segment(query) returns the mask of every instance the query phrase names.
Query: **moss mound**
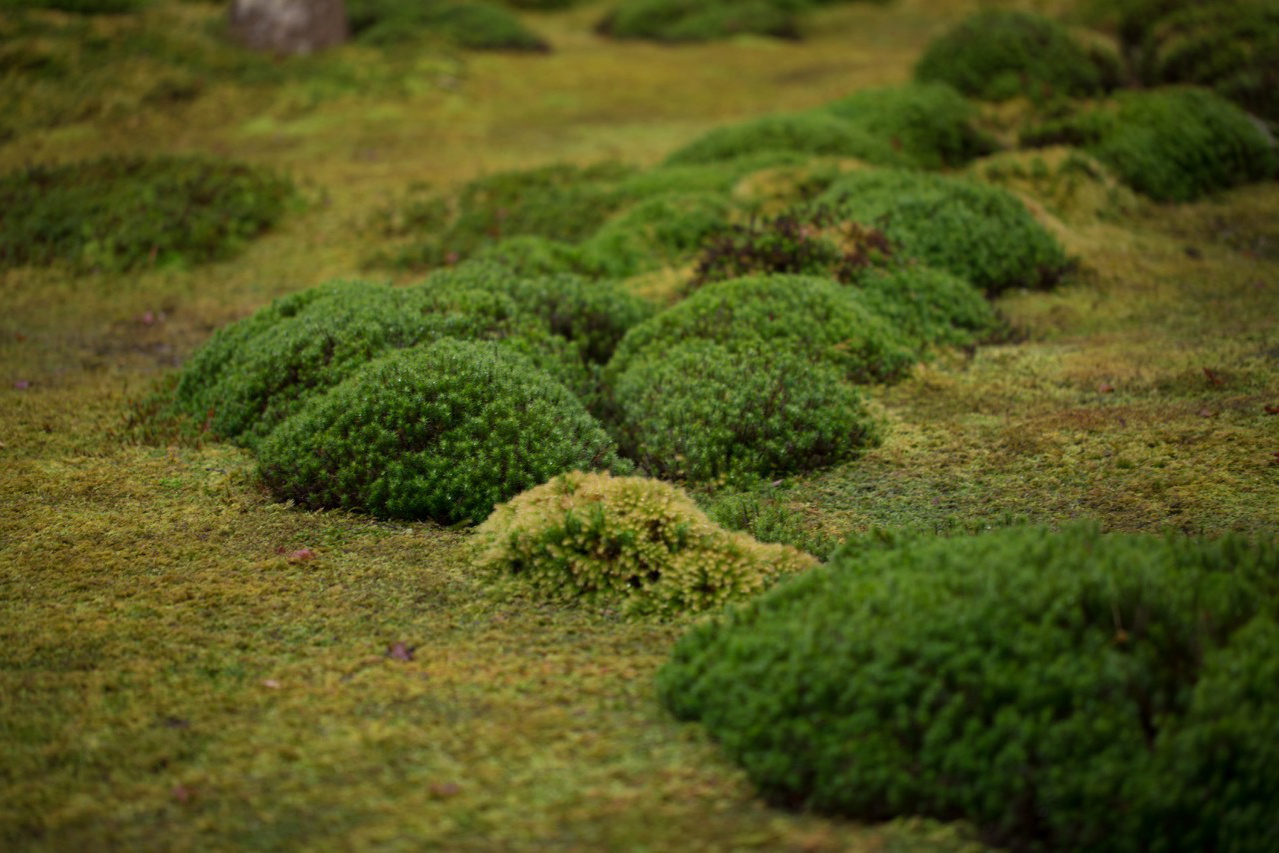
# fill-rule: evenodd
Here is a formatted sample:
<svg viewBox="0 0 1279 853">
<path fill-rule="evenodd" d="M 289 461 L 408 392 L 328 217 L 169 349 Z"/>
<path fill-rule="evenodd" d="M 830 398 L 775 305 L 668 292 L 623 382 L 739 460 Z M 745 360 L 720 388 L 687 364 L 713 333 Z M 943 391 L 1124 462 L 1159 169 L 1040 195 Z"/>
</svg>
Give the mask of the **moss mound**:
<svg viewBox="0 0 1279 853">
<path fill-rule="evenodd" d="M 821 112 L 774 115 L 716 128 L 670 155 L 666 162 L 668 166 L 711 163 L 735 160 L 742 157 L 774 153 L 794 153 L 858 158 L 874 163 L 908 165 L 908 158 L 894 149 L 890 142 L 832 114 Z"/>
<path fill-rule="evenodd" d="M 1063 27 L 1051 19 L 1027 12 L 991 10 L 975 14 L 929 45 L 916 66 L 915 73 L 918 81 L 948 83 L 964 94 L 988 100 L 1002 100 L 1019 94 L 1044 99 L 1057 95 L 1078 96 L 1095 95 L 1115 86 L 1116 60 L 1086 49 L 1072 38 Z"/>
<path fill-rule="evenodd" d="M 835 207 L 844 217 L 881 229 L 903 254 L 965 278 L 992 294 L 1016 286 L 1034 287 L 1054 283 L 1068 261 L 1058 242 L 1033 218 L 1022 203 L 1006 191 L 955 178 L 895 170 L 852 172 L 833 183 L 817 202 Z"/>
<path fill-rule="evenodd" d="M 421 39 L 426 33 L 442 37 L 464 48 L 481 50 L 548 51 L 548 43 L 524 26 L 517 16 L 502 6 L 477 0 L 421 0 L 406 3 L 399 0 L 348 0 L 346 5 L 349 24 L 355 38 L 366 43 L 383 45 Z"/>
<path fill-rule="evenodd" d="M 731 213 L 731 204 L 723 195 L 705 192 L 664 194 L 642 201 L 605 223 L 598 232 L 582 245 L 584 265 L 597 274 L 623 278 L 654 269 L 676 265 L 690 257 L 708 235 L 725 226 Z"/>
<path fill-rule="evenodd" d="M 863 303 L 856 292 L 826 279 L 802 276 L 761 276 L 714 283 L 703 287 L 690 297 L 631 329 L 620 343 L 605 372 L 613 382 L 638 361 L 663 356 L 680 343 L 697 340 L 713 341 L 732 352 L 786 350 L 835 366 L 848 381 L 859 382 L 887 381 L 900 377 L 915 360 L 911 350 L 896 329 Z"/>
<path fill-rule="evenodd" d="M 710 522 L 690 498 L 675 486 L 648 479 L 570 472 L 498 506 L 476 532 L 479 565 L 488 571 L 517 579 L 537 597 L 553 601 L 619 607 L 630 615 L 669 615 L 713 609 L 761 591 L 779 576 L 809 568 L 816 560 L 788 547 L 762 544 L 743 534 L 731 533 Z"/>
<path fill-rule="evenodd" d="M 415 288 L 402 289 L 360 282 L 337 282 L 284 298 L 242 321 L 219 331 L 185 366 L 176 391 L 173 409 L 201 424 L 212 434 L 252 448 L 298 408 L 305 398 L 339 384 L 372 359 L 394 349 L 409 347 L 446 337 L 502 341 L 506 347 L 523 352 L 575 390 L 585 393 L 593 386 L 572 345 L 547 331 L 537 320 L 521 312 L 513 300 L 503 294 L 474 289 Z"/>
<path fill-rule="evenodd" d="M 899 263 L 867 269 L 855 282 L 866 304 L 923 348 L 928 345 L 972 345 L 996 328 L 998 323 L 994 310 L 979 290 L 966 280 L 952 274 L 916 263 Z"/>
<path fill-rule="evenodd" d="M 0 176 L 0 266 L 43 265 L 62 262 L 83 270 L 122 271 L 152 264 L 197 263 L 229 257 L 246 241 L 266 231 L 282 217 L 295 192 L 288 179 L 248 165 L 191 157 L 149 158 L 109 158 L 57 166 L 34 166 Z"/>
<path fill-rule="evenodd" d="M 666 42 L 693 42 L 717 40 L 737 35 L 750 34 L 789 38 L 798 37 L 796 15 L 806 4 L 800 0 L 623 0 L 598 24 L 597 31 L 616 38 L 631 39 L 647 39 Z"/>
<path fill-rule="evenodd" d="M 849 386 L 836 368 L 782 348 L 740 347 L 733 351 L 708 340 L 693 340 L 678 344 L 662 355 L 636 361 L 618 378 L 614 390 L 623 452 L 649 472 L 670 479 L 705 481 L 784 475 L 817 469 L 851 459 L 878 440 L 878 432 L 858 391 Z"/>
<path fill-rule="evenodd" d="M 910 540 L 891 548 L 847 547 L 826 567 L 813 570 L 684 637 L 657 681 L 662 700 L 679 718 L 701 720 L 771 800 L 867 821 L 916 814 L 970 820 L 997 846 L 1058 849 L 1265 849 L 1278 840 L 1272 816 L 1279 804 L 1271 767 L 1279 755 L 1279 669 L 1275 655 L 1279 550 L 1231 539 L 1214 542 L 1100 534 L 1085 526 L 1054 533 L 1040 528 L 1013 529 L 971 538 Z"/>
<path fill-rule="evenodd" d="M 915 83 L 910 85 L 862 90 L 828 105 L 824 110 L 869 135 L 888 142 L 894 154 L 904 156 L 913 166 L 932 169 L 958 166 L 994 150 L 994 141 L 975 127 L 976 109 L 952 87 L 943 83 Z M 898 155 L 890 161 L 873 161 L 886 165 L 901 161 Z"/>
<path fill-rule="evenodd" d="M 441 291 L 477 290 L 505 295 L 524 313 L 540 319 L 551 333 L 573 343 L 584 358 L 595 363 L 607 362 L 621 339 L 629 329 L 653 315 L 656 307 L 611 280 L 592 281 L 575 275 L 525 276 L 514 274 L 500 266 L 475 261 L 433 274 L 424 284 L 426 289 Z"/>
<path fill-rule="evenodd" d="M 1047 210 L 1064 221 L 1072 223 L 1091 223 L 1100 220 L 1113 220 L 1139 207 L 1139 197 L 1118 179 L 1108 167 L 1092 155 L 1072 146 L 1057 145 L 1046 148 L 1003 152 L 976 162 L 970 167 L 969 174 L 986 182 L 1030 197 L 1043 204 Z"/>
<path fill-rule="evenodd" d="M 567 470 L 605 468 L 618 464 L 610 438 L 564 387 L 520 355 L 490 343 L 444 339 L 429 345 L 395 352 L 369 364 L 323 395 L 315 396 L 271 433 L 258 449 L 261 476 L 275 495 L 309 508 L 337 508 L 364 511 L 380 517 L 434 520 L 445 523 L 482 521 L 498 503 Z"/>
<path fill-rule="evenodd" d="M 1113 169 L 1123 181 L 1136 190 L 1159 201 L 1190 201 L 1207 193 L 1266 178 L 1275 172 L 1277 154 L 1269 137 L 1234 105 L 1207 90 L 1179 89 L 1121 95 L 1117 111 L 1103 120 L 1097 140 L 1089 146 L 1090 152 Z"/>
</svg>

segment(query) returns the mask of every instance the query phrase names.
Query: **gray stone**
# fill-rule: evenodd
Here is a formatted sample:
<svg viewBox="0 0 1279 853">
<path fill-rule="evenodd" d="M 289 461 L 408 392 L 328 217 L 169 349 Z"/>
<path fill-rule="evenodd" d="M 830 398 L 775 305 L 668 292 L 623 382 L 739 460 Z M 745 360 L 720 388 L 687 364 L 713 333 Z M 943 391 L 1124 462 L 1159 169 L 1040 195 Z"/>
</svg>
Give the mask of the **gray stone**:
<svg viewBox="0 0 1279 853">
<path fill-rule="evenodd" d="M 344 0 L 232 0 L 230 15 L 230 31 L 234 39 L 251 49 L 283 55 L 304 55 L 343 43 L 349 38 Z"/>
</svg>

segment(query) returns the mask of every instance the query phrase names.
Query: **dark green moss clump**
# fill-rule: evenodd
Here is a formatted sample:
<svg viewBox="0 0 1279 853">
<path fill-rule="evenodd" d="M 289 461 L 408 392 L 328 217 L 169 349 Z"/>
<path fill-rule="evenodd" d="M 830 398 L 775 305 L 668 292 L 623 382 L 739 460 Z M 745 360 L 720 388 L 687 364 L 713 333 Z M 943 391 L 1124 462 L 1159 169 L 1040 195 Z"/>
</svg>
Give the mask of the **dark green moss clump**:
<svg viewBox="0 0 1279 853">
<path fill-rule="evenodd" d="M 782 347 L 731 350 L 710 341 L 694 340 L 679 344 L 666 353 L 636 362 L 618 378 L 614 393 L 618 408 L 623 452 L 653 474 L 669 479 L 701 481 L 757 476 L 777 476 L 817 469 L 853 458 L 878 439 L 877 431 L 858 392 L 845 383 L 838 369 L 828 364 L 814 364 L 809 358 Z"/>
<path fill-rule="evenodd" d="M 970 346 L 997 328 L 998 323 L 994 310 L 979 290 L 966 280 L 947 272 L 915 263 L 897 263 L 868 269 L 854 281 L 866 303 L 904 334 L 917 342 L 921 349 L 929 345 Z"/>
<path fill-rule="evenodd" d="M 943 83 L 915 83 L 902 86 L 862 90 L 828 105 L 824 110 L 867 134 L 888 142 L 895 156 L 890 160 L 873 160 L 888 166 L 904 157 L 917 167 L 933 169 L 958 166 L 995 150 L 994 141 L 976 128 L 974 107 L 952 87 Z"/>
<path fill-rule="evenodd" d="M 550 47 L 545 41 L 527 28 L 509 9 L 481 0 L 419 0 L 407 3 L 396 0 L 347 0 L 348 21 L 355 38 L 370 44 L 387 44 L 415 40 L 429 33 L 445 38 L 461 47 L 481 50 L 547 51 Z"/>
<path fill-rule="evenodd" d="M 887 381 L 901 377 L 915 359 L 903 335 L 864 303 L 855 291 L 823 278 L 778 275 L 743 278 L 707 285 L 686 299 L 631 329 L 621 342 L 606 370 L 606 376 L 617 378 L 639 361 L 663 356 L 680 343 L 696 340 L 711 341 L 737 353 L 784 349 L 836 367 L 848 382 Z"/>
<path fill-rule="evenodd" d="M 683 637 L 657 681 L 662 700 L 681 719 L 700 720 L 771 801 L 874 822 L 908 814 L 969 820 L 997 847 L 1058 849 L 1270 849 L 1279 839 L 1272 817 L 1279 805 L 1272 767 L 1279 758 L 1279 613 L 1279 550 L 1230 538 L 1216 542 L 1099 534 L 1090 527 L 1055 532 L 1021 527 L 976 537 L 908 539 L 891 547 L 857 544 L 836 553 L 828 566 L 812 570 Z"/>
<path fill-rule="evenodd" d="M 595 363 L 607 362 L 621 339 L 630 328 L 650 317 L 656 310 L 652 304 L 632 294 L 613 280 L 592 281 L 576 275 L 526 276 L 516 275 L 497 265 L 472 262 L 434 274 L 424 285 L 429 291 L 478 290 L 505 295 L 524 313 L 540 319 L 550 332 L 572 342 L 584 358 Z"/>
<path fill-rule="evenodd" d="M 493 344 L 445 339 L 430 345 L 396 352 L 370 364 L 327 393 L 313 398 L 269 436 L 259 449 L 260 474 L 275 495 L 309 508 L 339 508 L 363 511 L 382 517 L 479 522 L 489 515 L 494 505 L 566 471 L 601 469 L 618 464 L 611 441 L 582 405 L 560 384 L 519 355 Z"/>
<path fill-rule="evenodd" d="M 448 338 L 499 341 L 506 347 L 521 351 L 580 393 L 589 394 L 593 385 L 575 347 L 523 311 L 506 294 L 478 289 L 416 288 L 400 289 L 360 282 L 336 283 L 287 297 L 218 333 L 186 364 L 175 394 L 174 409 L 217 437 L 254 447 L 309 397 L 339 384 L 370 360 L 390 351 Z"/>
<path fill-rule="evenodd" d="M 1089 51 L 1073 39 L 1063 27 L 1050 19 L 1026 12 L 991 10 L 970 17 L 929 46 L 916 67 L 916 78 L 922 82 L 946 82 L 965 94 L 989 100 L 1001 100 L 1020 94 L 1045 99 L 1060 95 L 1073 96 L 1096 95 L 1116 85 L 1117 59 Z"/>
<path fill-rule="evenodd" d="M 597 274 L 622 278 L 658 268 L 676 265 L 692 255 L 707 236 L 725 226 L 731 213 L 731 205 L 725 196 L 707 192 L 664 194 L 642 201 L 605 223 L 596 234 L 583 244 L 583 266 Z"/>
<path fill-rule="evenodd" d="M 154 264 L 193 264 L 229 257 L 248 240 L 267 230 L 282 217 L 295 193 L 290 180 L 252 166 L 203 158 L 165 157 L 152 159 L 104 159 L 59 166 L 36 166 L 11 172 L 0 178 L 0 266 L 67 264 L 78 269 L 116 272 Z"/>
<path fill-rule="evenodd" d="M 789 38 L 798 37 L 796 14 L 807 5 L 801 0 L 623 0 L 598 25 L 598 31 L 616 38 L 632 38 L 671 42 L 693 42 L 717 40 L 735 35 L 750 34 Z"/>
<path fill-rule="evenodd" d="M 1058 242 L 1036 221 L 1021 202 L 1004 190 L 955 178 L 895 170 L 853 172 L 834 183 L 817 201 L 836 208 L 843 217 L 881 229 L 904 255 L 963 277 L 991 294 L 1014 286 L 1035 287 L 1054 283 L 1068 262 Z"/>
<path fill-rule="evenodd" d="M 1117 110 L 1101 123 L 1099 137 L 1088 149 L 1135 190 L 1160 201 L 1190 201 L 1206 193 L 1262 179 L 1274 174 L 1277 158 L 1272 140 L 1239 109 L 1219 96 L 1205 90 L 1179 89 L 1123 94 Z"/>
</svg>

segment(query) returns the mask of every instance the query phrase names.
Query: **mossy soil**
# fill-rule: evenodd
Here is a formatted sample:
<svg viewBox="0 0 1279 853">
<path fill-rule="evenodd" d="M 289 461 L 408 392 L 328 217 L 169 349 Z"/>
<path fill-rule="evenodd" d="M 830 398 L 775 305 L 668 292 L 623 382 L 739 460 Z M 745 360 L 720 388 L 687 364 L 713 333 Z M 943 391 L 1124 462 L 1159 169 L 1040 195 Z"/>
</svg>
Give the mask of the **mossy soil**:
<svg viewBox="0 0 1279 853">
<path fill-rule="evenodd" d="M 408 57 L 355 47 L 310 60 L 314 72 L 264 84 L 209 77 L 197 98 L 159 108 L 116 91 L 111 107 L 29 124 L 0 147 L 0 169 L 100 155 L 207 153 L 286 170 L 308 194 L 308 206 L 232 260 L 109 276 L 30 268 L 0 271 L 0 832 L 0 847 L 12 848 L 393 846 L 414 848 L 881 849 L 964 846 L 964 828 L 911 822 L 869 827 L 769 808 L 699 729 L 677 725 L 658 706 L 651 679 L 684 626 L 492 597 L 472 572 L 467 531 L 281 507 L 266 496 L 247 453 L 227 447 L 143 444 L 124 427 L 129 405 L 225 323 L 280 295 L 355 272 L 370 249 L 367 222 L 414 181 L 445 189 L 498 169 L 617 158 L 647 166 L 720 122 L 818 106 L 859 88 L 907 81 L 923 45 L 977 4 L 906 0 L 887 6 L 852 4 L 818 12 L 802 44 L 754 39 L 682 48 L 605 41 L 590 32 L 602 6 L 526 17 L 557 49 L 548 56 L 458 54 L 435 46 Z M 1012 330 L 1007 342 L 942 355 L 896 386 L 872 389 L 885 443 L 851 464 L 782 483 L 777 493 L 813 536 L 837 537 L 875 525 L 973 529 L 1023 518 L 1052 524 L 1083 517 L 1110 529 L 1275 535 L 1279 516 L 1279 376 L 1279 186 L 1271 182 L 1174 208 L 1109 194 L 1084 198 L 1032 180 L 1015 185 L 1078 261 L 1078 269 L 1052 292 L 1006 292 L 996 303 Z M 205 28 L 222 13 L 214 7 L 159 4 L 141 14 Z"/>
</svg>

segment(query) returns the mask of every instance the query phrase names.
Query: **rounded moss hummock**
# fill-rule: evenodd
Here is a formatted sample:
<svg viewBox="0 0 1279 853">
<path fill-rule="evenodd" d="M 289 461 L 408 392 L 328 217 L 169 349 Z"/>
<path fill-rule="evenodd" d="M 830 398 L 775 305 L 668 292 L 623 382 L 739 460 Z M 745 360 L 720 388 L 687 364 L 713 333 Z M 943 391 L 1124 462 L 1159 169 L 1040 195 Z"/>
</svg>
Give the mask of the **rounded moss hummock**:
<svg viewBox="0 0 1279 853">
<path fill-rule="evenodd" d="M 1060 532 L 1024 527 L 968 538 L 907 538 L 905 542 L 845 545 L 829 562 L 686 634 L 657 678 L 660 698 L 679 718 L 700 720 L 770 800 L 825 813 L 876 822 L 910 814 L 971 821 L 994 846 L 1022 849 L 1271 849 L 1275 845 L 1279 790 L 1272 771 L 1279 754 L 1279 548 L 1228 538 L 1216 541 L 1099 534 L 1094 528 L 1077 526 Z"/>
<path fill-rule="evenodd" d="M 1056 239 L 1043 228 L 1017 198 L 1005 190 L 961 179 L 923 173 L 884 169 L 851 173 L 834 182 L 816 203 L 836 208 L 842 216 L 882 230 L 902 254 L 960 276 L 991 294 L 1013 287 L 1037 287 L 1054 283 L 1067 264 L 1067 257 Z"/>
<path fill-rule="evenodd" d="M 998 322 L 994 309 L 979 290 L 966 280 L 947 272 L 919 264 L 907 262 L 867 268 L 854 282 L 867 304 L 901 331 L 918 342 L 920 348 L 932 345 L 969 346 L 996 328 Z"/>
<path fill-rule="evenodd" d="M 672 154 L 665 160 L 668 166 L 713 163 L 769 153 L 792 152 L 815 156 L 835 156 L 861 159 L 879 164 L 910 165 L 909 158 L 895 150 L 890 140 L 881 138 L 835 115 L 824 112 L 773 115 L 715 128 Z"/>
<path fill-rule="evenodd" d="M 476 290 L 501 294 L 511 299 L 520 310 L 541 320 L 551 332 L 573 343 L 587 361 L 602 363 L 608 360 L 621 339 L 630 328 L 653 315 L 655 308 L 651 303 L 627 291 L 620 283 L 610 280 L 591 280 L 572 274 L 542 275 L 521 275 L 500 264 L 475 261 L 435 273 L 425 283 L 426 288 L 444 291 Z"/>
<path fill-rule="evenodd" d="M 933 82 L 861 90 L 823 107 L 824 111 L 877 138 L 887 141 L 893 150 L 910 159 L 911 165 L 932 169 L 959 166 L 994 150 L 995 142 L 975 127 L 976 109 L 949 84 Z M 902 161 L 899 155 L 888 161 L 871 161 L 886 165 Z"/>
<path fill-rule="evenodd" d="M 403 350 L 374 361 L 328 392 L 314 398 L 271 433 L 259 448 L 259 469 L 274 495 L 309 508 L 337 508 L 364 511 L 380 517 L 435 520 L 442 523 L 477 522 L 488 516 L 494 505 L 567 470 L 608 468 L 619 464 L 611 440 L 577 400 L 560 384 L 519 355 L 495 344 L 444 339 L 430 345 Z"/>
<path fill-rule="evenodd" d="M 713 609 L 762 591 L 778 577 L 815 566 L 817 560 L 790 547 L 761 544 L 745 534 L 729 532 L 716 525 L 677 487 L 654 480 L 574 471 L 558 477 L 499 506 L 476 531 L 477 562 L 484 570 L 518 581 L 536 597 L 556 602 L 618 607 L 628 614 L 668 616 Z"/>
<path fill-rule="evenodd" d="M 1113 114 L 1102 114 L 1095 120 L 1100 136 L 1087 150 L 1107 165 L 1130 187 L 1158 201 L 1191 201 L 1207 193 L 1271 177 L 1279 161 L 1272 138 L 1240 109 L 1210 90 L 1176 89 L 1123 93 Z"/>
<path fill-rule="evenodd" d="M 1116 86 L 1119 60 L 1112 55 L 1086 49 L 1055 21 L 1033 13 L 1001 10 L 988 10 L 971 16 L 928 46 L 916 66 L 915 75 L 919 81 L 948 83 L 964 94 L 989 100 L 1003 100 L 1020 94 L 1045 99 L 1058 95 L 1075 96 L 1095 95 Z"/>
<path fill-rule="evenodd" d="M 64 262 L 80 269 L 117 272 L 153 264 L 198 263 L 227 257 L 278 222 L 295 195 L 291 181 L 256 167 L 206 158 L 162 157 L 153 159 L 109 158 L 56 166 L 32 166 L 0 176 L 0 267 Z"/>
<path fill-rule="evenodd" d="M 682 342 L 697 340 L 713 341 L 733 353 L 781 348 L 836 367 L 846 380 L 859 383 L 896 380 L 916 361 L 908 341 L 888 322 L 866 305 L 856 291 L 823 278 L 793 275 L 767 275 L 709 283 L 684 300 L 629 330 L 605 370 L 606 380 L 614 383 L 635 361 L 663 355 Z"/>
<path fill-rule="evenodd" d="M 623 278 L 659 268 L 677 265 L 693 254 L 708 235 L 725 226 L 732 207 L 725 195 L 708 192 L 662 194 L 642 201 L 604 223 L 598 232 L 581 245 L 585 262 L 594 273 Z"/>
<path fill-rule="evenodd" d="M 201 423 L 212 434 L 252 448 L 298 408 L 306 397 L 333 387 L 372 359 L 386 352 L 446 337 L 495 340 L 522 352 L 581 394 L 593 393 L 594 383 L 572 344 L 546 330 L 539 320 L 523 313 L 505 294 L 473 290 L 416 287 L 403 289 L 362 282 L 334 282 L 285 298 L 238 323 L 220 330 L 185 366 L 177 387 L 173 407 L 175 412 Z"/>
<path fill-rule="evenodd" d="M 653 357 L 636 361 L 618 378 L 614 392 L 624 453 L 651 473 L 670 479 L 697 481 L 783 475 L 813 470 L 853 458 L 878 440 L 878 432 L 859 392 L 846 383 L 837 369 L 776 346 L 731 351 L 709 340 L 691 340 Z"/>
<path fill-rule="evenodd" d="M 1279 7 L 1264 0 L 1234 0 L 1234 2 L 1188 3 L 1167 15 L 1154 18 L 1142 45 L 1141 74 L 1147 85 L 1178 83 L 1207 86 L 1248 110 L 1273 122 L 1279 121 Z"/>
</svg>

